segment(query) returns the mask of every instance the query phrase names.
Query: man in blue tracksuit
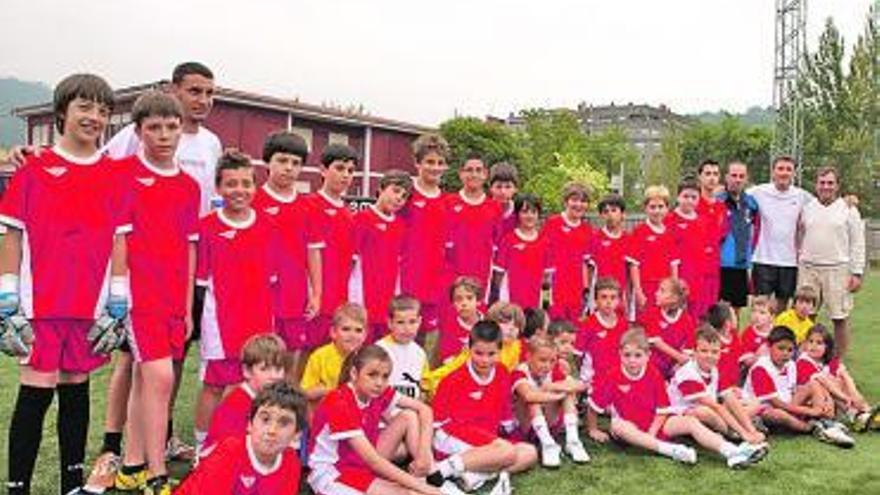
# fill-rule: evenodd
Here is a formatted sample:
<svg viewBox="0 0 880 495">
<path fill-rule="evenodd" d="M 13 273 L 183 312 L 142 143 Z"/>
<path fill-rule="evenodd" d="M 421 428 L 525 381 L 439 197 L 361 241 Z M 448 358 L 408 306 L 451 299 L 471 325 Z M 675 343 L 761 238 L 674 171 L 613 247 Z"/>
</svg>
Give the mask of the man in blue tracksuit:
<svg viewBox="0 0 880 495">
<path fill-rule="evenodd" d="M 717 198 L 725 204 L 727 211 L 721 250 L 721 283 L 720 298 L 730 303 L 737 310 L 748 305 L 749 283 L 749 270 L 751 266 L 752 253 L 760 231 L 760 216 L 758 212 L 758 204 L 754 198 L 745 192 L 745 186 L 748 181 L 748 173 L 747 166 L 740 162 L 733 162 L 728 165 L 725 191 L 718 194 Z"/>
</svg>

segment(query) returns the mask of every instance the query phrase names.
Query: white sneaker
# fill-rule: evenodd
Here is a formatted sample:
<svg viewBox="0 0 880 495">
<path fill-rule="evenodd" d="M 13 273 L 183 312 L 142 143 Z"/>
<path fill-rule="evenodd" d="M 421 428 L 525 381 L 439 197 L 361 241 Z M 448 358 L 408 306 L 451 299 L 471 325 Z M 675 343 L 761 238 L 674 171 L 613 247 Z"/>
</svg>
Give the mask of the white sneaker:
<svg viewBox="0 0 880 495">
<path fill-rule="evenodd" d="M 672 459 L 682 463 L 689 464 L 697 464 L 697 456 L 696 451 L 692 448 L 684 445 L 676 444 L 673 448 L 671 455 Z"/>
<path fill-rule="evenodd" d="M 492 477 L 485 473 L 466 471 L 460 477 L 465 492 L 472 492 L 478 490 Z"/>
<path fill-rule="evenodd" d="M 814 422 L 813 434 L 820 440 L 844 448 L 852 448 L 855 444 L 854 439 L 847 434 L 843 429 L 839 427 L 837 423 L 825 419 Z"/>
<path fill-rule="evenodd" d="M 542 465 L 547 468 L 558 468 L 561 464 L 561 447 L 557 444 L 553 444 L 543 445 L 541 448 L 541 457 Z"/>
<path fill-rule="evenodd" d="M 466 495 L 466 492 L 462 491 L 453 481 L 447 480 L 439 487 L 439 491 L 445 495 Z"/>
<path fill-rule="evenodd" d="M 512 492 L 512 488 L 509 475 L 506 471 L 503 471 L 499 474 L 497 482 L 488 495 L 510 495 Z"/>
<path fill-rule="evenodd" d="M 583 444 L 580 440 L 576 440 L 569 442 L 567 442 L 564 448 L 566 454 L 577 464 L 584 464 L 590 462 L 590 457 Z"/>
<path fill-rule="evenodd" d="M 768 451 L 767 447 L 763 445 L 754 445 L 744 442 L 737 446 L 737 450 L 734 454 L 727 458 L 728 467 L 732 469 L 742 469 L 761 461 L 766 455 Z"/>
</svg>

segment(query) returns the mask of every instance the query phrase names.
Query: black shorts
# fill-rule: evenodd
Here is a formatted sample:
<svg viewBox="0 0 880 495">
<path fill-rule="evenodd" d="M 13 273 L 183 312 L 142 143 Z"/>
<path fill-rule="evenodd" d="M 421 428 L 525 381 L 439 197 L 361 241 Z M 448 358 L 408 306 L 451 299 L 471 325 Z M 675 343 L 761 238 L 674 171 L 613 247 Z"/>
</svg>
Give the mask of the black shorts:
<svg viewBox="0 0 880 495">
<path fill-rule="evenodd" d="M 796 289 L 797 277 L 797 267 L 784 267 L 754 263 L 752 270 L 752 275 L 754 291 L 756 295 L 772 295 L 779 301 L 785 303 L 793 297 Z"/>
<path fill-rule="evenodd" d="M 205 288 L 196 286 L 194 290 L 193 295 L 192 308 L 193 330 L 188 342 L 191 342 L 200 340 L 201 332 L 201 323 L 204 306 L 206 290 Z"/>
<path fill-rule="evenodd" d="M 720 282 L 719 299 L 728 302 L 732 306 L 736 308 L 741 308 L 747 306 L 748 302 L 749 287 L 748 278 L 748 269 L 727 268 L 721 267 Z"/>
</svg>

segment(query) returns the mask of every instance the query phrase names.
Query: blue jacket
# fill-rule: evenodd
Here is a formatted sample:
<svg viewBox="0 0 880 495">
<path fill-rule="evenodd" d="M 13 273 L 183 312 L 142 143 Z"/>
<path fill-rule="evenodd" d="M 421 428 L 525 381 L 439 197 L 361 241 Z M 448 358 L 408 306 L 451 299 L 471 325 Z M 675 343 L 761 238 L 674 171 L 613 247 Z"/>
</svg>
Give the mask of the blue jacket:
<svg viewBox="0 0 880 495">
<path fill-rule="evenodd" d="M 721 267 L 728 268 L 747 269 L 751 268 L 752 252 L 757 240 L 757 236 L 760 231 L 760 217 L 758 213 L 758 205 L 755 199 L 749 194 L 742 192 L 737 200 L 726 192 L 719 193 L 716 197 L 725 204 L 727 211 L 724 229 L 724 235 L 721 246 Z"/>
</svg>

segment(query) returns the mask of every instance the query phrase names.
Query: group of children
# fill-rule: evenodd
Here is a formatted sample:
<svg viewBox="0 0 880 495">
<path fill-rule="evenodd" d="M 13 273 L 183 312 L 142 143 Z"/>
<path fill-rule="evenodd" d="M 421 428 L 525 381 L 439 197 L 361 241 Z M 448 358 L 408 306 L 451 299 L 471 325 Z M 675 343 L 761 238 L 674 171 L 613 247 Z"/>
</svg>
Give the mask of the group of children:
<svg viewBox="0 0 880 495">
<path fill-rule="evenodd" d="M 28 493 L 47 409 L 58 391 L 61 493 L 100 493 L 108 488 L 157 494 L 171 493 L 164 449 L 177 367 L 195 322 L 200 322 L 201 385 L 195 418 L 199 460 L 177 493 L 292 493 L 299 484 L 302 461 L 312 490 L 320 494 L 469 492 L 494 479 L 493 495 L 510 494 L 510 475 L 535 466 L 559 467 L 563 453 L 577 464 L 591 461 L 579 432 L 582 417 L 591 440 L 602 443 L 612 438 L 688 463 L 697 462 L 696 450 L 676 440 L 685 436 L 723 457 L 730 468 L 746 468 L 767 456 L 766 422 L 849 447 L 853 440 L 834 418 L 847 415 L 859 429 L 876 426 L 876 415 L 834 354 L 828 331 L 808 321 L 816 303 L 808 288 L 799 291 L 793 309 L 777 318 L 795 328 L 771 324 L 769 301 L 755 297 L 751 325 L 740 338 L 734 312 L 703 288 L 717 286 L 718 227 L 703 214 L 697 184 L 683 180 L 673 214 L 667 188 L 652 185 L 645 190 L 646 221 L 631 233 L 624 232 L 624 201 L 613 194 L 598 203 L 604 226 L 594 231 L 584 218 L 589 198 L 587 187 L 572 182 L 563 188 L 564 211 L 542 223 L 540 198 L 516 193 L 517 173 L 509 163 L 487 167 L 478 155 L 460 165 L 461 191 L 445 195 L 438 186 L 447 167 L 448 145 L 437 135 L 423 135 L 414 144 L 417 178 L 393 169 L 383 174 L 375 204 L 353 214 L 344 201 L 359 157 L 353 148 L 328 144 L 320 157 L 322 185 L 317 194 L 298 194 L 295 181 L 309 154 L 307 143 L 293 132 L 278 132 L 267 137 L 262 157 L 270 172 L 267 183 L 258 187 L 250 157 L 237 152 L 224 152 L 217 165 L 215 187 L 223 205 L 201 219 L 199 187 L 174 162 L 183 113 L 178 101 L 165 93 L 149 92 L 136 101 L 131 114 L 141 146 L 136 155 L 118 162 L 99 154 L 97 148 L 113 107 L 113 92 L 100 77 L 84 74 L 65 78 L 54 91 L 58 144 L 30 158 L 13 179 L 0 206 L 0 221 L 8 228 L 0 252 L 0 349 L 21 359 L 20 385 L 9 433 L 9 493 Z M 122 456 L 102 455 L 81 487 L 89 416 L 89 375 L 125 342 L 133 360 L 133 386 L 125 401 L 128 412 Z M 608 430 L 600 428 L 601 415 L 611 416 Z M 193 300 L 205 301 L 195 313 Z"/>
</svg>

